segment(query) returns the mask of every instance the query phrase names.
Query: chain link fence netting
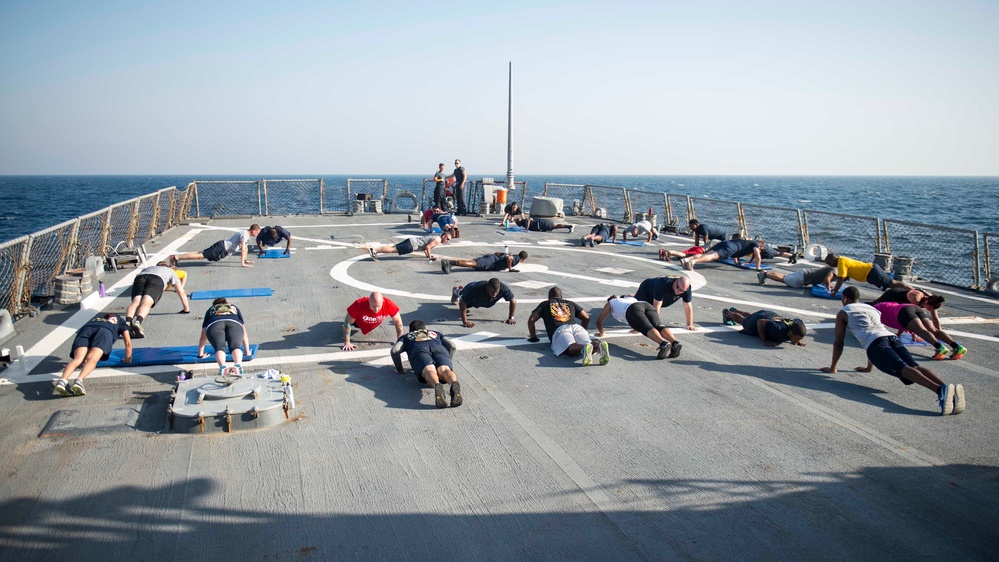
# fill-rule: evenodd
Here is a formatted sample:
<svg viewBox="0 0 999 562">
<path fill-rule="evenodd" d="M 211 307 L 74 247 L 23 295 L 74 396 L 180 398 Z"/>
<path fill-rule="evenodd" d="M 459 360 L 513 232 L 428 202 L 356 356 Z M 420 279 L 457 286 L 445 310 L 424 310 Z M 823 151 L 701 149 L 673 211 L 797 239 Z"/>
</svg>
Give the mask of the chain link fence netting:
<svg viewBox="0 0 999 562">
<path fill-rule="evenodd" d="M 550 183 L 545 182 L 541 197 L 561 198 L 563 202 L 563 213 L 567 216 L 589 215 L 593 213 L 583 211 L 587 206 L 584 204 L 587 193 L 586 186 L 581 184 L 572 184 Z M 530 202 L 521 205 L 522 209 L 529 213 Z M 524 194 L 526 198 L 526 189 Z"/>
<path fill-rule="evenodd" d="M 388 196 L 388 181 L 385 179 L 358 179 L 348 178 L 346 181 L 346 195 L 348 200 L 346 203 L 347 213 L 352 213 L 365 212 L 365 205 L 359 197 L 367 197 L 367 200 L 376 201 L 385 201 Z"/>
<path fill-rule="evenodd" d="M 809 244 L 818 244 L 824 246 L 831 252 L 861 261 L 873 262 L 875 253 L 882 252 L 879 219 L 875 218 L 820 211 L 806 210 L 802 214 Z"/>
<path fill-rule="evenodd" d="M 761 237 L 766 243 L 774 245 L 799 246 L 803 247 L 807 244 L 799 210 L 795 209 L 744 204 L 740 206 L 743 214 L 743 224 L 749 237 Z"/>
<path fill-rule="evenodd" d="M 74 268 L 82 267 L 87 256 L 107 256 L 108 236 L 107 222 L 109 214 L 109 209 L 104 209 L 79 218 L 79 225 L 75 248 L 71 249 Z"/>
<path fill-rule="evenodd" d="M 986 232 L 982 233 L 983 243 L 983 262 L 982 266 L 985 274 L 985 280 L 988 288 L 993 291 L 999 291 L 999 255 L 993 255 L 992 251 L 999 251 L 999 247 L 995 246 L 999 241 L 999 233 Z"/>
<path fill-rule="evenodd" d="M 677 227 L 678 232 L 684 232 L 688 230 L 688 225 L 689 221 L 693 216 L 690 211 L 690 200 L 689 196 L 683 195 L 667 194 L 667 206 L 669 210 L 669 216 L 665 225 Z"/>
<path fill-rule="evenodd" d="M 707 224 L 724 229 L 729 238 L 735 233 L 744 233 L 740 220 L 739 203 L 731 201 L 693 197 L 689 197 L 688 200 L 692 206 L 693 215 L 700 223 Z M 683 225 L 688 228 L 686 224 Z"/>
<path fill-rule="evenodd" d="M 31 288 L 31 296 L 48 296 L 54 294 L 54 277 L 72 267 L 70 255 L 72 238 L 77 227 L 77 220 L 71 220 L 31 235 L 31 244 L 28 256 L 28 275 L 26 280 L 27 286 Z"/>
<path fill-rule="evenodd" d="M 0 244 L 0 308 L 8 310 L 15 317 L 20 316 L 27 312 L 23 307 L 28 299 L 24 296 L 21 286 L 22 260 L 23 254 L 29 243 L 29 237 L 26 236 Z"/>
<path fill-rule="evenodd" d="M 112 248 L 123 247 L 130 245 L 135 207 L 135 200 L 115 205 L 110 208 L 110 227 L 107 244 Z"/>
<path fill-rule="evenodd" d="M 321 215 L 321 210 L 323 184 L 322 179 L 306 179 L 284 180 L 262 180 L 262 197 L 265 215 Z"/>
<path fill-rule="evenodd" d="M 158 212 L 158 193 L 138 198 L 137 230 L 132 242 L 135 245 L 140 245 L 145 243 L 155 235 L 154 221 L 156 220 Z"/>
<path fill-rule="evenodd" d="M 634 217 L 641 213 L 645 214 L 649 214 L 651 209 L 652 217 L 646 218 L 657 228 L 660 226 L 668 223 L 666 194 L 659 192 L 651 192 L 636 190 L 628 190 L 627 194 L 628 206 L 627 211 Z"/>
<path fill-rule="evenodd" d="M 583 214 L 592 216 L 597 215 L 604 216 L 599 212 L 600 208 L 605 210 L 607 219 L 628 223 L 632 223 L 632 218 L 627 212 L 627 194 L 625 188 L 605 186 L 587 185 L 584 200 Z"/>
<path fill-rule="evenodd" d="M 904 257 L 913 258 L 912 274 L 919 278 L 928 279 L 956 286 L 968 288 L 979 288 L 983 286 L 980 277 L 978 237 L 977 231 L 935 226 L 891 219 L 883 219 L 883 244 L 884 252 L 892 255 L 894 259 Z"/>
<path fill-rule="evenodd" d="M 261 181 L 195 181 L 195 207 L 193 215 L 200 218 L 229 217 L 263 215 L 263 208 L 261 197 Z"/>
</svg>

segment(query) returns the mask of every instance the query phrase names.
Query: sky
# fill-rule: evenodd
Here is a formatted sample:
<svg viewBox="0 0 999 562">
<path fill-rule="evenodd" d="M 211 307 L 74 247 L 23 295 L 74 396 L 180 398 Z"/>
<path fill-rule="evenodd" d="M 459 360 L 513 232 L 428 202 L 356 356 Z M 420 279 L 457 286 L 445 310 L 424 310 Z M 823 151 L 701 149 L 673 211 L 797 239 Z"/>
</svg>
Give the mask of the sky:
<svg viewBox="0 0 999 562">
<path fill-rule="evenodd" d="M 433 174 L 438 163 L 461 159 L 471 175 L 506 176 L 508 65 L 513 63 L 514 167 L 517 174 L 680 175 L 999 175 L 999 1 L 725 1 L 583 2 L 546 0 L 490 2 L 268 1 L 68 2 L 0 1 L 0 174 Z"/>
</svg>

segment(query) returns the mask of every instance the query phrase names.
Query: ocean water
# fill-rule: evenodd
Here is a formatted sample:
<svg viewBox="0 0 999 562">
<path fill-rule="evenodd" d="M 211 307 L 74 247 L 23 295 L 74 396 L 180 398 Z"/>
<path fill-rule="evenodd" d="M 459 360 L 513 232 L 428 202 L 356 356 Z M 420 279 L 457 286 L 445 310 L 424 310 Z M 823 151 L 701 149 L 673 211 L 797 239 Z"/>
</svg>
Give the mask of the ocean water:
<svg viewBox="0 0 999 562">
<path fill-rule="evenodd" d="M 523 175 L 516 180 L 528 182 L 529 192 L 539 193 L 545 182 L 600 185 L 738 201 L 746 203 L 890 218 L 999 233 L 999 177 L 921 177 L 777 176 L 611 176 Z M 0 242 L 10 240 L 129 199 L 172 186 L 183 189 L 192 180 L 241 180 L 315 178 L 311 176 L 272 175 L 260 176 L 0 176 Z M 359 175 L 323 175 L 326 185 L 344 185 L 347 178 L 385 178 L 391 186 L 417 191 L 422 188 L 423 179 L 432 175 Z M 494 174 L 497 180 L 504 178 L 505 174 Z"/>
</svg>

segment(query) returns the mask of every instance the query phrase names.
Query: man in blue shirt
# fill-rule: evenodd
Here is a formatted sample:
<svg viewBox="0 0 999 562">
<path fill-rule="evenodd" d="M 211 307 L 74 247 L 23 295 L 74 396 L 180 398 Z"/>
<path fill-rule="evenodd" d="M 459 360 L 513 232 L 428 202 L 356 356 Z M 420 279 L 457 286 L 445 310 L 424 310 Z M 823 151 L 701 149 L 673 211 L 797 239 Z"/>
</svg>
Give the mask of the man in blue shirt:
<svg viewBox="0 0 999 562">
<path fill-rule="evenodd" d="M 459 305 L 463 327 L 472 328 L 475 324 L 467 320 L 467 308 L 489 308 L 496 304 L 501 298 L 509 302 L 509 316 L 503 323 L 512 325 L 516 323 L 514 319 L 516 304 L 515 296 L 510 289 L 497 278 L 492 278 L 487 281 L 478 281 L 465 286 L 455 286 L 452 291 L 452 304 Z"/>
<path fill-rule="evenodd" d="M 256 240 L 259 250 L 259 255 L 263 255 L 266 250 L 265 246 L 275 246 L 282 240 L 286 240 L 287 242 L 284 254 L 289 255 L 292 242 L 292 237 L 290 231 L 281 226 L 265 226 L 257 236 Z"/>
</svg>

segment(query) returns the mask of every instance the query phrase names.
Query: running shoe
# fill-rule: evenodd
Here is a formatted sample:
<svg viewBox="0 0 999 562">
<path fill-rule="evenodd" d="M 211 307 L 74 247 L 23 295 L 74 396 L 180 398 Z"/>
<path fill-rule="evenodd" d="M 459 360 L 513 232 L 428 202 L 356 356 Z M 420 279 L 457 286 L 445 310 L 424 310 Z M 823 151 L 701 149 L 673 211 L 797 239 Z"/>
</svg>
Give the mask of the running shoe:
<svg viewBox="0 0 999 562">
<path fill-rule="evenodd" d="M 576 225 L 570 225 L 569 232 L 572 233 L 574 232 L 575 226 Z"/>
<path fill-rule="evenodd" d="M 219 377 L 223 377 L 226 375 L 227 371 L 227 367 L 223 365 L 219 367 L 219 371 L 218 375 Z"/>
<path fill-rule="evenodd" d="M 242 376 L 245 373 L 241 364 L 235 364 L 233 368 L 234 369 L 235 369 L 238 375 Z"/>
<path fill-rule="evenodd" d="M 657 360 L 662 360 L 666 358 L 670 351 L 670 343 L 665 341 L 660 344 L 657 355 Z"/>
<path fill-rule="evenodd" d="M 441 259 L 441 269 L 443 273 L 448 274 L 451 272 L 451 265 L 449 260 L 445 259 Z"/>
<path fill-rule="evenodd" d="M 459 382 L 457 381 L 450 384 L 450 407 L 457 407 L 463 405 L 463 400 L 461 394 L 461 387 Z"/>
<path fill-rule="evenodd" d="M 605 341 L 600 341 L 599 345 L 600 353 L 600 359 L 599 361 L 600 365 L 604 365 L 608 364 L 611 358 L 609 351 L 609 344 Z"/>
<path fill-rule="evenodd" d="M 81 380 L 77 379 L 69 389 L 72 394 L 78 396 L 82 396 L 86 395 L 86 391 Z"/>
<path fill-rule="evenodd" d="M 789 259 L 789 263 L 792 264 L 796 264 L 798 260 L 797 258 L 797 254 L 796 253 L 792 253 L 791 257 Z"/>
<path fill-rule="evenodd" d="M 434 386 L 435 404 L 437 408 L 446 408 L 448 405 L 445 395 L 443 383 L 436 383 Z"/>
<path fill-rule="evenodd" d="M 723 324 L 727 326 L 733 326 L 738 324 L 730 318 L 730 310 L 726 309 L 722 309 Z"/>
<path fill-rule="evenodd" d="M 946 347 L 942 344 L 938 343 L 935 354 L 932 356 L 932 360 L 939 360 L 946 359 L 948 355 L 948 351 Z"/>
<path fill-rule="evenodd" d="M 583 357 L 582 360 L 582 366 L 587 366 L 592 365 L 593 361 L 592 357 L 593 347 L 592 343 L 589 343 L 584 346 L 582 353 Z"/>
<path fill-rule="evenodd" d="M 767 279 L 766 275 L 764 271 L 760 270 L 761 271 L 757 271 L 757 273 L 758 281 L 759 285 L 765 285 Z"/>
<path fill-rule="evenodd" d="M 378 261 L 378 259 L 376 253 L 373 248 L 368 247 L 368 252 L 373 261 Z"/>
<path fill-rule="evenodd" d="M 659 249 L 659 259 L 664 261 L 666 260 L 665 249 Z"/>
<path fill-rule="evenodd" d="M 950 359 L 957 360 L 963 358 L 968 351 L 963 345 L 957 344 L 950 356 Z"/>
<path fill-rule="evenodd" d="M 451 305 L 457 305 L 460 298 L 461 290 L 464 287 L 459 285 L 452 288 Z"/>
<path fill-rule="evenodd" d="M 941 410 L 941 415 L 951 415 L 954 409 L 955 389 L 955 385 L 951 384 L 946 384 L 941 387 L 938 400 Z"/>
<path fill-rule="evenodd" d="M 669 359 L 675 358 L 679 356 L 682 348 L 682 344 L 678 341 L 674 341 L 670 346 L 670 351 L 668 357 Z"/>
<path fill-rule="evenodd" d="M 954 399 L 953 414 L 956 415 L 962 413 L 965 409 L 966 403 L 965 399 L 965 395 L 963 385 L 957 384 L 952 386 L 955 386 Z"/>
<path fill-rule="evenodd" d="M 137 339 L 141 339 L 145 337 L 141 322 L 139 318 L 134 318 L 131 325 L 129 329 L 130 335 L 133 338 Z"/>
<path fill-rule="evenodd" d="M 693 271 L 694 268 L 692 262 L 687 259 L 683 259 L 682 258 L 681 263 L 684 269 L 691 271 Z"/>
<path fill-rule="evenodd" d="M 588 245 L 588 241 L 586 237 L 582 237 L 580 240 L 580 245 L 584 247 L 585 247 Z"/>
<path fill-rule="evenodd" d="M 593 240 L 592 238 L 588 240 L 588 244 L 590 248 L 596 247 L 595 246 L 594 239 Z"/>
<path fill-rule="evenodd" d="M 72 394 L 68 388 L 68 381 L 62 380 L 58 380 L 54 385 L 52 391 L 52 396 L 63 396 L 61 397 L 71 396 Z"/>
<path fill-rule="evenodd" d="M 171 267 L 177 267 L 178 265 L 178 261 L 175 256 L 171 255 L 170 255 L 168 259 L 168 261 Z"/>
</svg>

